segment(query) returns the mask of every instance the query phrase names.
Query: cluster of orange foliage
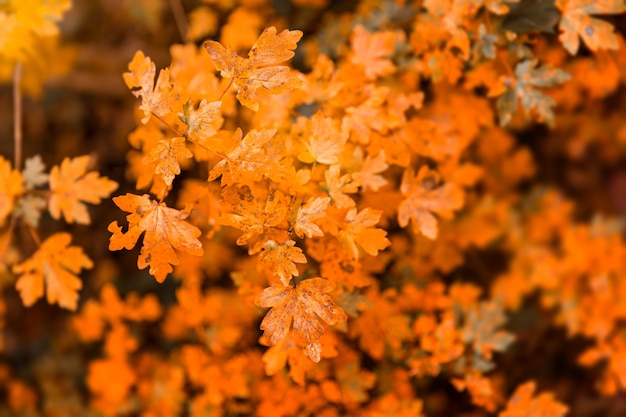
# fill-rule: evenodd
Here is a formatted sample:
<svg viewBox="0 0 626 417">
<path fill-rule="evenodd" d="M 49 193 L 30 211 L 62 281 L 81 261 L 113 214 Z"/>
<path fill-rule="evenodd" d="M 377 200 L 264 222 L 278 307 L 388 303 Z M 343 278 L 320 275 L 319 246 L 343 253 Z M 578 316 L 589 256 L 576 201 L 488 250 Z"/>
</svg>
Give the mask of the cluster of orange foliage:
<svg viewBox="0 0 626 417">
<path fill-rule="evenodd" d="M 56 349 L 79 349 L 74 360 L 84 363 L 83 386 L 63 403 L 51 379 L 24 380 L 7 361 L 0 366 L 0 388 L 13 415 L 71 415 L 140 416 L 363 416 L 496 415 L 500 417 L 576 415 L 573 385 L 543 384 L 542 376 L 523 372 L 511 377 L 500 359 L 521 346 L 509 317 L 529 311 L 542 317 L 529 322 L 566 330 L 569 340 L 582 337 L 588 343 L 570 366 L 599 369 L 595 389 L 608 397 L 626 388 L 626 248 L 621 221 L 599 216 L 583 218 L 561 191 L 535 180 L 537 160 L 521 138 L 526 132 L 541 132 L 563 158 L 582 159 L 592 147 L 615 160 L 626 155 L 626 118 L 608 110 L 607 97 L 623 102 L 626 64 L 623 38 L 608 21 L 593 16 L 626 12 L 623 0 L 504 1 L 500 0 L 362 1 L 345 11 L 331 9 L 324 0 L 293 0 L 292 8 L 317 12 L 321 20 L 305 34 L 264 0 L 206 1 L 188 14 L 187 43 L 171 45 L 171 66 L 158 70 L 151 59 L 138 50 L 122 77 L 138 101 L 137 128 L 130 133 L 127 176 L 138 190 L 111 197 L 120 213 L 109 213 L 110 251 L 134 250 L 138 264 L 159 282 L 176 281 L 169 303 L 153 293 L 119 293 L 114 280 L 98 288 L 96 296 L 81 296 L 81 270 L 98 268 L 98 261 L 75 245 L 68 227 L 40 238 L 40 220 L 45 213 L 65 224 L 90 225 L 89 205 L 99 204 L 117 190 L 119 184 L 93 170 L 90 156 L 70 156 L 47 171 L 40 155 L 21 161 L 0 158 L 0 270 L 3 295 L 18 291 L 25 307 L 45 296 L 47 302 L 74 311 Z M 10 0 L 0 7 L 0 59 L 7 68 L 26 66 L 41 37 L 53 36 L 68 2 Z M 27 229 L 38 247 L 33 253 L 25 253 L 16 232 Z M 219 32 L 219 42 L 205 38 Z"/>
</svg>

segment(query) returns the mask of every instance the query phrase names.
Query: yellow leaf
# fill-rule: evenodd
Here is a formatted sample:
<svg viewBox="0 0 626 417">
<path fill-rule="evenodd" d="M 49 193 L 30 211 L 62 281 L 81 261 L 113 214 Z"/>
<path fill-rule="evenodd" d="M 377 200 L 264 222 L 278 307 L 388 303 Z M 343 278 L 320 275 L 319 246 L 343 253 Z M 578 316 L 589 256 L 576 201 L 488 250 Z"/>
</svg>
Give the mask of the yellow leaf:
<svg viewBox="0 0 626 417">
<path fill-rule="evenodd" d="M 150 266 L 149 272 L 159 282 L 163 282 L 168 273 L 172 272 L 172 265 L 178 265 L 180 261 L 175 250 L 182 251 L 198 256 L 203 254 L 202 243 L 196 238 L 202 234 L 199 229 L 183 220 L 188 216 L 187 212 L 169 208 L 163 203 L 159 203 L 150 199 L 148 195 L 141 195 L 128 194 L 112 198 L 116 205 L 124 211 L 132 213 L 126 217 L 129 223 L 128 231 L 124 233 L 116 221 L 111 223 L 107 229 L 114 234 L 110 238 L 109 250 L 132 249 L 135 245 L 140 235 L 145 232 L 142 249 L 138 259 L 138 266 L 140 270 Z"/>
<path fill-rule="evenodd" d="M 49 183 L 52 194 L 49 201 L 48 209 L 53 218 L 60 219 L 61 213 L 67 223 L 90 224 L 90 218 L 85 203 L 99 204 L 101 200 L 108 197 L 119 186 L 116 182 L 104 177 L 100 177 L 97 171 L 87 172 L 90 161 L 90 157 L 86 155 L 71 159 L 66 157 L 59 166 L 53 166 L 50 172 Z"/>
<path fill-rule="evenodd" d="M 143 124 L 147 123 L 152 114 L 162 117 L 171 112 L 176 96 L 170 78 L 170 73 L 169 69 L 162 69 L 154 86 L 154 80 L 156 69 L 155 65 L 150 58 L 145 56 L 142 51 L 137 51 L 133 59 L 129 65 L 129 71 L 123 74 L 124 80 L 127 86 L 133 90 L 133 95 L 143 98 L 140 108 L 144 113 Z"/>
<path fill-rule="evenodd" d="M 323 231 L 313 221 L 324 216 L 329 203 L 330 203 L 330 198 L 326 197 L 311 197 L 306 204 L 298 208 L 295 219 L 293 223 L 293 228 L 297 236 L 301 238 L 305 235 L 310 238 L 316 236 L 323 236 Z"/>
<path fill-rule="evenodd" d="M 78 290 L 82 288 L 82 282 L 76 275 L 83 269 L 90 269 L 93 265 L 92 261 L 83 253 L 82 248 L 74 246 L 68 246 L 71 241 L 71 235 L 67 233 L 57 233 L 46 239 L 32 257 L 12 269 L 16 273 L 21 274 L 16 283 L 16 287 L 19 292 L 25 307 L 33 304 L 44 295 L 44 282 L 47 300 L 50 304 L 57 303 L 62 307 L 71 310 L 75 310 L 77 306 Z"/>
<path fill-rule="evenodd" d="M 296 88 L 302 85 L 302 80 L 290 74 L 289 67 L 275 65 L 287 60 L 294 56 L 293 50 L 296 49 L 298 40 L 302 37 L 302 32 L 285 30 L 277 35 L 275 27 L 268 27 L 261 35 L 248 53 L 248 59 L 240 58 L 237 53 L 223 47 L 220 43 L 213 41 L 208 41 L 203 44 L 207 51 L 216 69 L 221 73 L 222 77 L 230 78 L 237 90 L 237 99 L 245 106 L 255 111 L 259 110 L 259 105 L 256 94 L 260 88 L 274 93 Z"/>
<path fill-rule="evenodd" d="M 23 193 L 22 176 L 17 170 L 12 170 L 10 162 L 0 156 L 0 227 L 4 224 L 6 219 L 13 210 L 15 202 L 15 198 Z"/>
<path fill-rule="evenodd" d="M 185 146 L 185 138 L 181 137 L 177 137 L 166 140 L 161 140 L 157 146 L 151 150 L 150 154 L 143 160 L 147 163 L 152 163 L 156 162 L 155 174 L 161 175 L 164 181 L 168 186 L 172 185 L 173 179 L 182 171 L 178 160 L 191 158 L 193 155 Z"/>
</svg>

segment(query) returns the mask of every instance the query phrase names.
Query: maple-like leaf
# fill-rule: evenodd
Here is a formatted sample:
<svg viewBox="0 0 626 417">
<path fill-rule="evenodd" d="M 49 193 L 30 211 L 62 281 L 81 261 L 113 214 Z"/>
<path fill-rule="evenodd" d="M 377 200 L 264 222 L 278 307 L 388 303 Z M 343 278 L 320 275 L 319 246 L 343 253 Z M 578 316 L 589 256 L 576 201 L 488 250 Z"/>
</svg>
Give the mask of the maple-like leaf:
<svg viewBox="0 0 626 417">
<path fill-rule="evenodd" d="M 349 209 L 346 215 L 344 225 L 339 235 L 340 239 L 348 248 L 353 258 L 359 258 L 359 252 L 357 244 L 367 253 L 373 256 L 378 255 L 379 250 L 383 250 L 390 245 L 390 241 L 386 238 L 387 232 L 379 228 L 373 228 L 378 222 L 383 211 L 366 208 L 357 214 L 357 208 Z"/>
<path fill-rule="evenodd" d="M 405 170 L 401 186 L 401 191 L 407 198 L 403 200 L 398 209 L 398 222 L 401 227 L 406 227 L 411 219 L 413 221 L 416 232 L 420 232 L 430 239 L 435 239 L 438 234 L 437 221 L 434 214 L 447 218 L 451 217 L 454 211 L 462 207 L 464 198 L 463 191 L 455 185 L 450 183 L 436 188 L 437 177 L 427 166 L 423 166 L 414 178 L 412 169 Z"/>
<path fill-rule="evenodd" d="M 302 36 L 302 32 L 297 30 L 285 30 L 278 34 L 276 28 L 272 26 L 264 30 L 248 53 L 248 59 L 242 58 L 228 48 L 224 48 L 220 43 L 213 41 L 206 41 L 203 45 L 206 49 L 216 69 L 221 73 L 222 77 L 230 78 L 237 91 L 237 98 L 241 104 L 255 111 L 259 110 L 259 104 L 257 100 L 257 90 L 261 88 L 274 93 L 296 88 L 302 85 L 302 80 L 290 74 L 288 66 L 276 66 L 276 64 L 283 62 L 293 57 L 298 42 Z"/>
<path fill-rule="evenodd" d="M 278 276 L 284 285 L 288 285 L 293 276 L 298 276 L 299 273 L 295 263 L 306 263 L 307 260 L 301 249 L 295 245 L 296 241 L 288 240 L 280 244 L 272 240 L 268 240 L 264 245 L 264 250 L 261 255 L 262 260 L 266 262 L 272 262 L 274 265 L 273 271 L 274 275 Z"/>
<path fill-rule="evenodd" d="M 19 200 L 19 205 L 16 206 L 13 213 L 27 223 L 36 228 L 38 226 L 42 213 L 48 205 L 47 200 L 41 196 L 35 195 L 24 195 Z"/>
<path fill-rule="evenodd" d="M 543 393 L 533 398 L 536 385 L 534 381 L 529 381 L 519 386 L 511 397 L 505 410 L 499 413 L 498 417 L 540 416 L 545 417 L 564 417 L 569 408 L 555 400 L 552 394 L 548 393 Z"/>
<path fill-rule="evenodd" d="M 305 235 L 310 238 L 316 236 L 323 236 L 323 232 L 318 225 L 313 222 L 315 220 L 324 216 L 329 203 L 330 203 L 330 198 L 326 197 L 311 197 L 306 204 L 298 207 L 293 224 L 293 229 L 298 237 L 303 238 Z"/>
<path fill-rule="evenodd" d="M 355 201 L 346 194 L 351 193 L 357 193 L 359 184 L 353 180 L 353 174 L 347 174 L 341 175 L 339 163 L 329 167 L 324 174 L 325 182 L 320 184 L 321 188 L 329 195 L 333 205 L 338 208 L 346 208 L 355 206 Z"/>
<path fill-rule="evenodd" d="M 140 235 L 145 232 L 143 239 L 143 244 L 137 263 L 140 270 L 150 266 L 149 272 L 159 282 L 163 282 L 165 278 L 172 270 L 172 265 L 180 264 L 176 250 L 199 256 L 203 254 L 202 243 L 197 238 L 202 234 L 199 229 L 185 221 L 188 216 L 188 212 L 170 208 L 163 203 L 159 203 L 150 199 L 148 195 L 135 195 L 129 193 L 112 199 L 122 211 L 132 213 L 125 217 L 129 224 L 127 232 L 123 232 L 117 221 L 112 222 L 107 229 L 114 234 L 110 237 L 109 250 L 132 249 L 135 245 Z"/>
<path fill-rule="evenodd" d="M 215 135 L 222 125 L 224 120 L 221 115 L 220 110 L 222 103 L 221 101 L 207 102 L 206 100 L 202 100 L 196 109 L 188 103 L 183 104 L 183 113 L 179 114 L 179 118 L 183 123 L 187 124 L 187 134 L 190 140 L 199 142 L 203 142 Z"/>
<path fill-rule="evenodd" d="M 56 233 L 44 241 L 36 252 L 28 259 L 22 263 L 13 267 L 13 272 L 20 274 L 15 286 L 19 292 L 25 306 L 31 306 L 44 295 L 44 286 L 48 304 L 58 303 L 61 307 L 71 310 L 75 310 L 77 306 L 78 290 L 82 288 L 82 282 L 76 275 L 83 269 L 90 269 L 93 265 L 92 261 L 83 253 L 82 248 L 74 246 L 69 246 L 72 236 L 68 233 Z"/>
<path fill-rule="evenodd" d="M 391 74 L 395 71 L 396 67 L 390 59 L 394 52 L 396 47 L 396 43 L 400 44 L 405 41 L 403 33 L 399 32 L 387 31 L 376 32 L 371 35 L 360 23 L 354 27 L 351 39 L 352 55 L 351 62 L 362 65 L 365 71 L 366 76 L 371 79 Z"/>
<path fill-rule="evenodd" d="M 308 122 L 304 142 L 305 151 L 298 154 L 298 160 L 308 163 L 317 162 L 330 165 L 339 163 L 338 156 L 343 150 L 345 144 L 348 138 L 348 133 L 341 130 L 334 118 L 326 117 L 319 111 Z"/>
<path fill-rule="evenodd" d="M 154 81 L 156 70 L 155 65 L 150 58 L 145 56 L 142 51 L 137 51 L 129 65 L 129 71 L 123 74 L 124 81 L 136 97 L 142 97 L 142 102 L 140 109 L 145 113 L 141 123 L 146 124 L 150 118 L 152 113 L 160 117 L 164 116 L 172 111 L 172 108 L 176 100 L 176 96 L 170 78 L 170 73 L 169 69 L 161 69 L 155 86 Z"/>
<path fill-rule="evenodd" d="M 187 159 L 194 156 L 185 146 L 185 138 L 181 137 L 176 137 L 169 139 L 160 141 L 157 146 L 152 149 L 149 155 L 143 160 L 147 163 L 156 163 L 155 170 L 155 174 L 161 175 L 165 183 L 171 187 L 174 177 L 180 174 L 181 168 L 179 162 L 180 159 Z"/>
<path fill-rule="evenodd" d="M 361 349 L 373 358 L 379 360 L 383 358 L 387 349 L 394 352 L 399 351 L 402 345 L 414 337 L 410 327 L 410 320 L 408 316 L 400 312 L 394 289 L 388 289 L 378 295 L 375 290 L 368 293 L 368 301 L 372 301 L 372 306 L 365 309 L 355 321 L 351 323 L 349 330 L 349 337 L 358 339 L 358 343 Z"/>
<path fill-rule="evenodd" d="M 225 186 L 237 183 L 248 183 L 258 181 L 262 179 L 264 175 L 269 175 L 275 166 L 275 161 L 267 156 L 264 147 L 265 144 L 270 141 L 276 132 L 276 129 L 250 130 L 242 140 L 242 131 L 238 128 L 232 138 L 230 149 L 227 154 L 227 158 L 223 159 L 216 164 L 210 172 L 209 177 L 209 182 L 221 176 L 221 184 Z"/>
<path fill-rule="evenodd" d="M 23 192 L 22 177 L 19 171 L 11 169 L 11 165 L 9 161 L 0 156 L 0 226 L 2 226 L 14 207 L 15 202 L 15 198 Z"/>
<path fill-rule="evenodd" d="M 539 119 L 549 125 L 553 125 L 554 121 L 554 115 L 552 108 L 555 104 L 553 99 L 539 91 L 534 87 L 551 87 L 569 80 L 570 76 L 562 70 L 545 65 L 539 68 L 535 68 L 537 64 L 537 60 L 526 60 L 517 64 L 515 71 L 515 80 L 505 79 L 504 81 L 507 85 L 511 84 L 499 98 L 497 104 L 501 126 L 508 124 L 517 110 L 518 100 L 520 101 L 525 112 L 534 111 L 539 117 Z"/>
<path fill-rule="evenodd" d="M 278 285 L 274 285 L 265 289 L 255 300 L 255 304 L 260 307 L 271 307 L 271 310 L 267 313 L 260 326 L 271 345 L 274 345 L 286 337 L 293 322 L 293 330 L 296 335 L 305 338 L 308 343 L 304 350 L 306 355 L 315 362 L 319 362 L 321 350 L 320 338 L 324 333 L 324 329 L 316 315 L 330 325 L 345 322 L 347 317 L 344 311 L 334 303 L 327 293 L 334 287 L 330 281 L 320 278 L 313 278 L 302 281 L 297 287 Z"/>
<path fill-rule="evenodd" d="M 565 48 L 570 54 L 575 55 L 578 51 L 580 44 L 579 37 L 582 38 L 587 47 L 593 51 L 600 49 L 611 49 L 616 50 L 619 46 L 617 37 L 614 31 L 613 25 L 605 21 L 591 17 L 590 15 L 595 14 L 605 15 L 612 14 L 619 14 L 626 11 L 626 6 L 623 0 L 556 0 L 556 6 L 562 11 L 562 17 L 559 26 L 561 32 L 559 39 Z"/>
<path fill-rule="evenodd" d="M 247 185 L 242 187 L 227 187 L 224 196 L 225 203 L 232 203 L 233 198 L 237 199 L 232 206 L 234 213 L 221 213 L 219 220 L 222 225 L 235 227 L 240 229 L 245 233 L 237 239 L 236 244 L 243 245 L 256 235 L 273 230 L 284 222 L 289 211 L 289 199 L 282 193 L 278 191 L 268 197 L 265 202 L 257 201 Z M 259 245 L 254 245 L 249 250 L 251 254 L 260 251 L 265 241 L 261 240 Z"/>
<path fill-rule="evenodd" d="M 386 161 L 386 158 L 384 150 L 380 151 L 374 158 L 370 154 L 363 161 L 363 152 L 361 147 L 355 148 L 354 157 L 358 162 L 361 167 L 357 171 L 352 173 L 352 180 L 364 190 L 370 189 L 373 191 L 377 191 L 382 187 L 387 184 L 387 180 L 380 174 L 387 170 L 389 166 Z"/>
<path fill-rule="evenodd" d="M 515 339 L 514 334 L 498 329 L 507 321 L 502 306 L 494 302 L 481 302 L 478 306 L 466 312 L 464 319 L 465 324 L 462 330 L 462 334 L 463 340 L 466 345 L 472 345 L 475 352 L 474 361 L 474 368 L 484 372 L 489 371 L 493 366 L 491 360 L 494 352 L 504 352 L 511 344 Z"/>
<path fill-rule="evenodd" d="M 32 157 L 25 160 L 24 169 L 22 170 L 22 174 L 26 188 L 33 189 L 37 187 L 42 186 L 48 183 L 49 178 L 45 171 L 45 166 L 40 155 L 36 155 Z"/>
<path fill-rule="evenodd" d="M 86 384 L 93 395 L 98 398 L 106 404 L 120 404 L 125 400 L 137 379 L 137 374 L 133 366 L 124 358 L 105 358 L 91 361 L 87 370 L 87 375 L 85 379 Z M 116 380 L 115 384 L 110 383 L 111 380 Z"/>
<path fill-rule="evenodd" d="M 313 362 L 307 359 L 303 354 L 302 347 L 298 345 L 296 336 L 291 332 L 287 337 L 281 340 L 276 344 L 270 347 L 264 354 L 262 358 L 265 365 L 266 374 L 270 376 L 274 375 L 283 370 L 286 364 L 289 364 L 289 375 L 299 386 L 305 386 L 305 377 L 308 370 L 315 366 Z"/>
<path fill-rule="evenodd" d="M 11 66 L 16 62 L 27 63 L 26 67 L 33 64 L 33 51 L 42 52 L 42 44 L 55 39 L 59 32 L 57 22 L 61 20 L 65 11 L 71 7 L 71 0 L 60 0 L 52 2 L 39 0 L 37 1 L 2 1 L 0 8 L 0 60 Z M 58 48 L 54 48 L 56 53 Z"/>
<path fill-rule="evenodd" d="M 347 404 L 354 404 L 363 403 L 369 400 L 369 395 L 368 391 L 372 389 L 376 383 L 377 377 L 375 373 L 362 369 L 359 360 L 353 360 L 344 364 L 336 370 L 336 376 L 337 382 L 340 386 L 342 401 Z"/>
<path fill-rule="evenodd" d="M 90 216 L 84 203 L 99 204 L 103 198 L 107 198 L 119 186 L 116 182 L 104 177 L 100 177 L 97 171 L 87 172 L 91 159 L 87 154 L 76 158 L 65 158 L 59 166 L 52 166 L 49 177 L 49 183 L 52 194 L 49 201 L 48 209 L 53 218 L 59 219 L 62 214 L 66 222 L 71 223 L 90 224 Z"/>
<path fill-rule="evenodd" d="M 41 195 L 31 194 L 23 195 L 19 200 L 19 204 L 15 209 L 14 213 L 18 216 L 25 222 L 36 228 L 37 228 L 43 211 L 48 207 L 48 200 Z M 45 173 L 45 166 L 40 155 L 36 155 L 26 159 L 22 173 L 24 187 L 30 190 L 34 190 L 38 187 L 46 185 L 49 180 L 49 175 Z"/>
</svg>

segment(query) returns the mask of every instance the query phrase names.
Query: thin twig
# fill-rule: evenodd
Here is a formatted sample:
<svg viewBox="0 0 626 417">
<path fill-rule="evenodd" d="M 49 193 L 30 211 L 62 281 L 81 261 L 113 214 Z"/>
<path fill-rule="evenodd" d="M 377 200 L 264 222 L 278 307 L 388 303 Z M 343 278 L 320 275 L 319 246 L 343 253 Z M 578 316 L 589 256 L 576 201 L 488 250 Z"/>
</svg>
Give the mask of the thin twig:
<svg viewBox="0 0 626 417">
<path fill-rule="evenodd" d="M 180 132 L 174 127 L 170 124 L 167 121 L 157 114 L 151 111 L 151 115 L 155 117 L 169 129 L 178 136 L 180 137 L 184 137 L 186 135 L 185 134 Z"/>
<path fill-rule="evenodd" d="M 218 98 L 217 101 L 221 101 L 225 94 L 229 89 L 233 83 L 233 79 L 231 79 L 229 83 Z"/>
<path fill-rule="evenodd" d="M 185 11 L 182 5 L 181 0 L 169 0 L 169 4 L 173 14 L 175 22 L 183 42 L 187 41 L 188 25 Z"/>
<path fill-rule="evenodd" d="M 7 233 L 6 234 L 6 239 L 3 246 L 2 251 L 1 253 L 6 255 L 8 252 L 9 247 L 10 247 L 14 229 L 15 229 L 17 221 L 15 216 L 13 215 L 12 214 L 10 221 Z"/>
<path fill-rule="evenodd" d="M 32 225 L 28 224 L 27 227 L 31 235 L 31 236 L 39 248 L 41 245 L 41 240 L 36 230 Z"/>
<path fill-rule="evenodd" d="M 22 65 L 19 61 L 15 66 L 13 74 L 13 87 L 14 117 L 14 168 L 19 171 L 21 170 L 22 150 L 22 139 L 23 135 L 22 126 L 22 100 L 21 89 Z"/>
<path fill-rule="evenodd" d="M 170 124 L 164 119 L 155 113 L 151 112 L 152 115 L 156 118 L 179 137 L 185 138 L 187 140 L 195 144 L 217 156 L 224 158 L 226 158 L 226 156 L 211 149 L 199 142 L 190 138 L 186 133 L 182 133 L 178 131 L 175 127 Z"/>
</svg>

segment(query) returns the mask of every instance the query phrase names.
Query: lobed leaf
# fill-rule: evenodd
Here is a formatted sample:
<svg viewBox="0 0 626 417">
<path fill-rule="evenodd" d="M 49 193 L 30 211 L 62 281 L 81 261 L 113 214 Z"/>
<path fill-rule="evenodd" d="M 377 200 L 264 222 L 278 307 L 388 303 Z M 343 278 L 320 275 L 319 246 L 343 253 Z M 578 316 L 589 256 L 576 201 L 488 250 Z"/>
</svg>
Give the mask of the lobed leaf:
<svg viewBox="0 0 626 417">
<path fill-rule="evenodd" d="M 336 305 L 327 294 L 333 287 L 332 283 L 322 278 L 312 278 L 301 282 L 298 286 L 294 287 L 281 285 L 274 285 L 264 290 L 255 300 L 255 304 L 260 307 L 272 307 L 266 315 L 260 326 L 271 345 L 274 345 L 286 337 L 292 324 L 294 333 L 306 339 L 308 343 L 303 352 L 317 363 L 320 359 L 321 346 L 319 340 L 324 333 L 324 329 L 315 315 L 330 325 L 345 322 L 347 317 L 344 311 Z"/>
<path fill-rule="evenodd" d="M 187 212 L 167 207 L 164 203 L 159 203 L 150 199 L 148 195 L 137 196 L 131 193 L 113 198 L 116 205 L 125 212 L 131 213 L 126 217 L 129 224 L 128 230 L 124 233 L 116 221 L 112 222 L 107 229 L 114 234 L 110 238 L 109 250 L 131 249 L 135 246 L 139 237 L 145 232 L 143 243 L 138 260 L 139 269 L 150 267 L 149 272 L 159 282 L 163 282 L 168 274 L 172 271 L 172 266 L 180 263 L 176 251 L 181 251 L 198 256 L 203 254 L 202 243 L 197 239 L 201 234 L 201 230 L 183 220 L 188 216 Z"/>
</svg>

